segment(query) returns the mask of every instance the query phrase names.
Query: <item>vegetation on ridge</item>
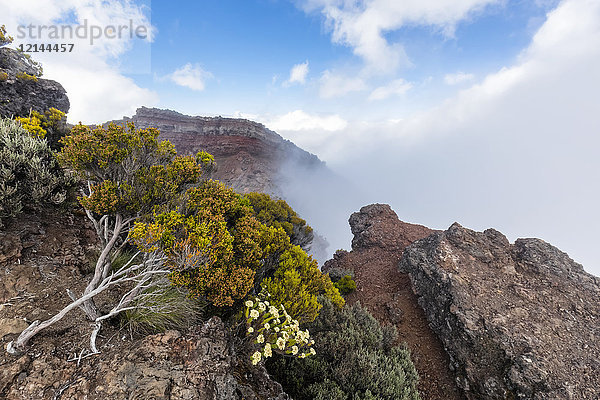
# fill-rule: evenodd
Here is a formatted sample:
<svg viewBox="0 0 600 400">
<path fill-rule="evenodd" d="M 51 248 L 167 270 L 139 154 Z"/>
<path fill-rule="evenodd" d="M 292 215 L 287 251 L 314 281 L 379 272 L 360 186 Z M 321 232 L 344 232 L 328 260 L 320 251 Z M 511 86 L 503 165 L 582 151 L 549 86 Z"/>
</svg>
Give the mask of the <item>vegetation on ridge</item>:
<svg viewBox="0 0 600 400">
<path fill-rule="evenodd" d="M 88 352 L 79 351 L 79 360 L 100 351 L 96 344 L 103 323 L 123 322 L 133 332 L 144 334 L 171 329 L 185 329 L 212 315 L 220 315 L 230 328 L 242 370 L 268 361 L 270 367 L 283 366 L 275 373 L 297 398 L 336 399 L 418 399 L 415 389 L 416 374 L 405 349 L 393 347 L 394 333 L 384 329 L 363 309 L 345 307 L 340 291 L 345 292 L 355 283 L 347 274 L 334 284 L 328 274 L 322 274 L 316 261 L 304 251 L 312 241 L 313 231 L 285 202 L 259 193 L 240 195 L 218 182 L 204 179 L 214 164 L 213 156 L 204 152 L 179 157 L 171 143 L 158 141 L 159 132 L 155 129 L 137 129 L 133 124 L 92 128 L 79 123 L 60 142 L 60 152 L 53 151 L 46 140 L 49 136 L 56 141 L 63 133 L 65 113 L 52 108 L 43 114 L 32 111 L 28 117 L 0 121 L 0 218 L 13 217 L 23 209 L 33 210 L 64 201 L 69 189 L 80 183 L 81 196 L 77 199 L 95 228 L 100 247 L 83 293 L 67 290 L 72 302 L 46 321 L 35 321 L 7 346 L 8 353 L 21 354 L 34 336 L 72 311 L 81 309 L 92 323 Z M 10 40 L 2 26 L 0 30 L 0 45 Z"/>
<path fill-rule="evenodd" d="M 295 399 L 342 400 L 365 400 L 369 399 L 394 400 L 416 400 L 420 398 L 417 389 L 418 376 L 407 349 L 401 346 L 394 346 L 397 335 L 394 327 L 382 327 L 368 311 L 359 304 L 345 307 L 340 311 L 328 301 L 324 300 L 322 309 L 317 319 L 312 323 L 306 325 L 315 342 L 316 356 L 306 359 L 275 357 L 266 364 L 268 370 L 283 386 L 285 391 Z"/>
<path fill-rule="evenodd" d="M 75 181 L 69 174 L 65 174 L 58 164 L 51 150 L 45 141 L 28 133 L 19 122 L 7 119 L 0 119 L 0 228 L 4 219 L 13 218 L 25 211 L 38 209 L 48 204 L 61 204 L 67 199 L 67 195 L 74 185 Z"/>
</svg>

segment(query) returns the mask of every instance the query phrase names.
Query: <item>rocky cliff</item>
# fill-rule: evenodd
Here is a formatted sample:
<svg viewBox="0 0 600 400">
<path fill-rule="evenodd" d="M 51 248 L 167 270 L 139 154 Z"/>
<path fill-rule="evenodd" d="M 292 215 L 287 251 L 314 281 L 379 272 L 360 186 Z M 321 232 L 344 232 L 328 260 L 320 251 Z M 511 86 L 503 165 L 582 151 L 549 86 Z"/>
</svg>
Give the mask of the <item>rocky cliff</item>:
<svg viewBox="0 0 600 400">
<path fill-rule="evenodd" d="M 294 168 L 298 171 L 326 169 L 325 165 L 314 155 L 307 152 L 260 124 L 249 120 L 215 117 L 187 116 L 174 111 L 143 107 L 138 109 L 133 117 L 111 122 L 122 124 L 132 120 L 138 128 L 156 127 L 160 130 L 162 139 L 171 141 L 181 154 L 191 154 L 203 150 L 213 154 L 217 163 L 217 168 L 212 177 L 221 181 L 241 193 L 256 191 L 284 197 L 281 187 L 282 181 L 288 177 L 281 174 L 284 169 Z"/>
<path fill-rule="evenodd" d="M 454 224 L 446 232 L 432 231 L 422 226 L 403 223 L 387 205 L 376 204 L 364 207 L 349 220 L 354 237 L 351 252 L 340 251 L 323 267 L 327 272 L 339 267 L 354 272 L 358 290 L 348 298 L 349 302 L 359 301 L 370 309 L 380 321 L 396 324 L 400 333 L 400 340 L 407 342 L 421 377 L 420 390 L 425 399 L 600 399 L 600 279 L 587 273 L 565 253 L 539 239 L 519 239 L 512 245 L 500 232 L 490 229 L 481 234 Z"/>
<path fill-rule="evenodd" d="M 565 253 L 539 239 L 519 239 L 513 245 L 499 232 L 492 229 L 477 233 L 454 223 L 446 232 L 438 232 L 407 247 L 400 263 L 400 271 L 408 274 L 432 329 L 442 341 L 449 356 L 459 384 L 470 399 L 599 399 L 600 392 L 600 279 L 587 273 Z"/>
<path fill-rule="evenodd" d="M 50 80 L 39 78 L 41 68 L 23 53 L 9 48 L 0 48 L 0 117 L 28 116 L 31 110 L 43 113 L 52 107 L 67 113 L 71 107 L 65 90 L 60 83 Z M 33 78 L 18 78 L 19 73 L 24 73 Z"/>
</svg>

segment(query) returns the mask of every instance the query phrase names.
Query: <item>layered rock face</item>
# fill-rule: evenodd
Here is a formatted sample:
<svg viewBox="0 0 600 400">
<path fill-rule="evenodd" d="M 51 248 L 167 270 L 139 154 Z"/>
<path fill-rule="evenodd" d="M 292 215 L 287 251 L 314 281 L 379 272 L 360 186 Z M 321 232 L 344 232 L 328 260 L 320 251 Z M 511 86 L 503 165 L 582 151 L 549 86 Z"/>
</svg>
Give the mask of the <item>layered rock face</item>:
<svg viewBox="0 0 600 400">
<path fill-rule="evenodd" d="M 283 169 L 294 168 L 301 170 L 325 169 L 324 164 L 316 156 L 301 149 L 272 131 L 268 130 L 261 124 L 247 120 L 217 117 L 187 116 L 174 111 L 143 107 L 138 109 L 133 117 L 111 122 L 122 124 L 132 120 L 138 128 L 154 127 L 160 129 L 160 139 L 172 141 L 180 154 L 193 154 L 201 150 L 211 153 L 217 162 L 217 168 L 212 177 L 221 181 L 241 193 L 252 192 L 263 192 L 281 197 L 280 181 L 285 178 L 281 173 Z"/>
<path fill-rule="evenodd" d="M 412 292 L 410 280 L 407 275 L 398 273 L 398 263 L 405 248 L 416 240 L 429 236 L 433 231 L 423 226 L 400 221 L 394 211 L 387 204 L 373 204 L 362 208 L 350 217 L 349 222 L 354 238 L 352 242 L 352 252 L 338 251 L 332 260 L 327 261 L 323 267 L 323 272 L 332 272 L 335 268 L 354 272 L 358 290 L 347 297 L 347 303 L 361 302 L 382 323 L 396 325 L 400 341 L 407 344 L 411 352 L 411 356 L 420 376 L 420 380 L 418 388 L 423 400 L 457 400 L 463 398 L 448 367 L 449 360 L 440 341 L 429 327 L 425 314 L 418 304 L 416 295 Z"/>
<path fill-rule="evenodd" d="M 25 73 L 34 77 L 40 73 L 32 62 L 21 53 L 15 50 L 7 48 L 0 48 L 0 74 L 3 72 L 7 74 L 7 80 L 0 80 L 0 117 L 28 116 L 31 110 L 43 113 L 52 107 L 67 113 L 71 107 L 65 90 L 61 84 L 55 81 L 44 79 L 31 80 L 16 78 L 17 73 Z"/>
<path fill-rule="evenodd" d="M 539 239 L 519 239 L 513 245 L 500 233 L 490 228 L 482 233 L 468 230 L 455 223 L 446 232 L 438 232 L 414 243 L 406 249 L 400 264 L 400 271 L 408 274 L 432 328 L 442 341 L 449 355 L 459 383 L 470 399 L 599 399 L 600 392 L 600 279 L 588 274 L 565 253 Z"/>
</svg>

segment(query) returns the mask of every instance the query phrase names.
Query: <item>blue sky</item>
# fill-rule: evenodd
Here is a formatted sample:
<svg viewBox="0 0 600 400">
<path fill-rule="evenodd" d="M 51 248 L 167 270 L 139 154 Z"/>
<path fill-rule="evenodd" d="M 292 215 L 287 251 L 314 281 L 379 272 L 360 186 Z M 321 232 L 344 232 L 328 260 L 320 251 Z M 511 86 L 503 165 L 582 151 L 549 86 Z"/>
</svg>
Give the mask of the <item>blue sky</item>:
<svg viewBox="0 0 600 400">
<path fill-rule="evenodd" d="M 88 23 L 102 27 L 131 21 L 137 26 L 153 27 L 149 38 L 98 39 L 93 46 L 77 39 L 74 54 L 37 53 L 47 77 L 63 83 L 71 100 L 70 122 L 100 122 L 132 114 L 141 105 L 173 109 L 186 114 L 236 116 L 256 120 L 315 154 L 365 194 L 349 200 L 344 193 L 323 196 L 319 207 L 308 206 L 312 202 L 294 198 L 293 205 L 330 239 L 334 248 L 349 247 L 348 215 L 367 202 L 389 202 L 402 219 L 445 230 L 454 220 L 473 229 L 497 228 L 511 238 L 537 236 L 558 246 L 599 276 L 600 258 L 595 241 L 595 227 L 600 225 L 600 157 L 596 156 L 600 143 L 600 3 L 596 0 L 255 0 L 192 1 L 0 0 L 3 23 L 14 33 L 20 24 Z M 16 40 L 14 45 L 33 42 L 27 37 Z"/>
</svg>

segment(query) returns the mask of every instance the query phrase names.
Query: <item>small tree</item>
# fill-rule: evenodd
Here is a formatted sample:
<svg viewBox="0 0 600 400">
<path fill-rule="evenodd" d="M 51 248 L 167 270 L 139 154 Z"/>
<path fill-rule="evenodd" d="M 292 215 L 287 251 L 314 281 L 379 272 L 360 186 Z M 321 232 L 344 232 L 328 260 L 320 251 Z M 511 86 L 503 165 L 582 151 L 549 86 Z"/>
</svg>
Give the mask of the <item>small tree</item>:
<svg viewBox="0 0 600 400">
<path fill-rule="evenodd" d="M 31 338 L 40 331 L 56 322 L 73 309 L 80 307 L 94 324 L 90 345 L 93 352 L 97 352 L 95 338 L 104 320 L 130 308 L 153 284 L 157 277 L 164 276 L 170 271 L 164 267 L 164 258 L 156 252 L 136 254 L 118 270 L 112 270 L 112 263 L 121 253 L 128 242 L 129 229 L 136 219 L 175 202 L 188 186 L 198 182 L 206 171 L 212 166 L 214 159 L 209 154 L 202 152 L 194 156 L 178 157 L 172 143 L 158 141 L 159 130 L 153 129 L 137 129 L 132 123 L 124 127 L 111 124 L 107 128 L 99 127 L 95 129 L 80 124 L 73 128 L 70 135 L 61 140 L 64 146 L 59 156 L 60 160 L 87 181 L 87 189 L 79 199 L 94 227 L 101 243 L 101 251 L 96 263 L 93 276 L 81 296 L 69 291 L 72 302 L 54 317 L 44 322 L 34 321 L 7 350 L 14 353 L 24 349 Z M 93 298 L 107 289 L 128 283 L 133 287 L 121 297 L 108 314 L 100 314 Z"/>
</svg>

